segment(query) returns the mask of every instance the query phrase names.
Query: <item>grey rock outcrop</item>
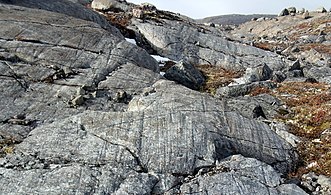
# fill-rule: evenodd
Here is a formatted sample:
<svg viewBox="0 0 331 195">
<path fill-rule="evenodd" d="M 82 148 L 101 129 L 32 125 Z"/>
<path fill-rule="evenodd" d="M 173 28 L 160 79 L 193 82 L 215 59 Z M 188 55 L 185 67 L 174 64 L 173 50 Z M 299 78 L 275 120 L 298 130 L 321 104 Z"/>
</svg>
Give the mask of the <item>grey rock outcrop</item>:
<svg viewBox="0 0 331 195">
<path fill-rule="evenodd" d="M 176 20 L 172 20 L 162 19 L 162 23 L 152 20 L 153 19 L 143 21 L 135 19 L 131 19 L 132 23 L 129 28 L 144 37 L 148 43 L 159 55 L 164 56 L 176 61 L 183 60 L 183 61 L 194 65 L 201 64 L 208 64 L 222 67 L 226 69 L 237 70 L 244 70 L 249 67 L 254 67 L 258 64 L 266 64 L 273 70 L 281 70 L 286 64 L 286 62 L 273 53 L 264 51 L 260 49 L 247 45 L 240 44 L 230 41 L 218 33 L 217 35 L 210 30 L 205 30 L 202 28 L 198 28 L 184 22 L 183 23 L 180 18 Z"/>
<path fill-rule="evenodd" d="M 272 118 L 276 115 L 277 115 L 280 108 L 281 108 L 282 104 L 280 100 L 270 95 L 264 94 L 253 97 L 248 96 L 232 98 L 226 100 L 225 103 L 227 109 L 232 111 L 236 111 L 248 118 L 257 118 L 260 116 L 254 117 L 257 115 L 254 111 L 257 107 L 261 107 L 264 115 L 265 116 L 264 118 L 268 119 Z"/>
<path fill-rule="evenodd" d="M 198 90 L 204 84 L 205 80 L 205 79 L 201 72 L 191 64 L 185 63 L 181 61 L 173 66 L 167 70 L 164 76 L 166 78 L 170 80 L 175 81 L 191 89 Z"/>
<path fill-rule="evenodd" d="M 180 189 L 180 194 L 238 194 L 245 195 L 256 194 L 263 195 L 267 194 L 274 195 L 286 194 L 305 195 L 307 193 L 295 185 L 289 184 L 279 185 L 281 179 L 277 172 L 276 172 L 269 166 L 254 159 L 246 158 L 240 155 L 236 155 L 230 157 L 218 165 L 213 171 L 207 172 L 183 184 Z M 267 177 L 255 177 L 258 172 L 266 173 Z M 210 183 L 214 183 L 214 185 L 210 185 Z"/>
<path fill-rule="evenodd" d="M 0 25 L 6 28 L 0 28 L 0 143 L 9 142 L 5 152 L 0 152 L 0 194 L 138 194 L 173 194 L 186 191 L 196 187 L 193 180 L 199 181 L 206 191 L 213 192 L 224 187 L 224 182 L 231 182 L 231 187 L 223 191 L 237 193 L 274 192 L 280 194 L 301 192 L 297 185 L 284 185 L 280 176 L 294 169 L 298 160 L 295 149 L 266 124 L 235 109 L 233 105 L 243 103 L 229 102 L 222 97 L 217 99 L 211 96 L 164 79 L 159 73 L 159 64 L 144 50 L 126 41 L 116 28 L 110 25 L 106 28 L 97 20 L 88 20 L 75 14 L 68 15 L 76 6 L 85 14 L 86 9 L 81 9 L 80 4 L 63 0 L 50 2 L 49 5 L 36 0 L 11 2 L 27 7 L 0 4 Z M 286 68 L 286 62 L 276 54 L 230 41 L 213 32 L 203 31 L 198 32 L 191 24 L 184 22 L 176 26 L 176 21 L 165 19 L 157 25 L 147 14 L 145 23 L 137 19 L 132 19 L 139 31 L 159 54 L 163 53 L 175 59 L 183 58 L 185 62 L 206 62 L 231 69 L 246 69 L 265 62 L 269 68 L 266 75 L 264 66 L 258 80 L 270 79 L 270 70 Z M 271 116 L 278 105 L 268 105 L 264 116 Z M 257 102 L 261 107 L 265 104 L 271 104 L 267 97 Z M 149 37 L 148 31 L 158 33 L 155 40 Z M 192 78 L 200 85 L 202 76 Z M 238 189 L 235 185 L 252 187 L 242 190 Z M 172 43 L 165 47 L 156 47 L 159 42 L 160 45 Z M 252 89 L 256 83 L 252 83 L 248 90 Z M 263 81 L 269 85 L 273 82 Z M 180 16 L 174 17 L 181 21 Z M 193 34 L 180 34 L 184 32 Z"/>
<path fill-rule="evenodd" d="M 96 13 L 91 10 L 85 8 L 83 5 L 65 0 L 49 1 L 45 2 L 44 0 L 9 0 L 11 1 L 4 0 L 0 0 L 0 3 L 7 3 L 13 5 L 22 6 L 37 9 L 41 9 L 49 11 L 61 13 L 67 15 L 85 20 L 92 21 L 98 23 L 101 27 L 106 29 L 110 31 L 117 36 L 122 36 L 120 32 L 117 29 L 110 25 L 108 21 L 103 17 Z"/>
<path fill-rule="evenodd" d="M 153 85 L 155 92 L 145 96 L 137 96 L 130 101 L 127 112 L 111 112 L 87 111 L 47 125 L 40 126 L 32 130 L 28 138 L 16 146 L 16 151 L 14 155 L 9 155 L 2 163 L 2 175 L 12 175 L 1 179 L 3 184 L 13 182 L 10 178 L 16 178 L 16 181 L 21 182 L 20 170 L 11 170 L 10 167 L 21 167 L 34 176 L 38 177 L 52 170 L 33 170 L 39 167 L 50 167 L 57 166 L 56 170 L 63 171 L 57 175 L 50 176 L 56 181 L 68 174 L 76 175 L 84 168 L 83 164 L 91 166 L 103 177 L 103 170 L 118 170 L 121 178 L 130 178 L 126 172 L 122 173 L 124 167 L 137 172 L 150 173 L 154 172 L 159 174 L 158 178 L 165 177 L 163 190 L 167 190 L 178 184 L 166 175 L 175 175 L 180 181 L 181 175 L 191 175 L 202 167 L 211 166 L 229 155 L 237 153 L 256 158 L 273 165 L 275 169 L 284 172 L 291 169 L 296 160 L 295 152 L 290 145 L 282 140 L 265 124 L 245 118 L 235 112 L 226 112 L 222 106 L 222 102 L 215 99 L 170 82 L 160 80 Z M 25 186 L 9 186 L 1 191 L 11 192 L 18 190 L 26 190 Z M 155 176 L 148 176 L 144 182 L 143 186 L 154 186 Z M 114 184 L 109 184 L 107 189 L 99 188 L 114 193 L 121 189 Z M 86 182 L 92 178 L 89 172 L 91 168 L 87 168 Z M 73 185 L 78 182 L 76 178 L 71 178 Z M 97 188 L 94 184 L 90 183 L 91 190 Z M 60 193 L 62 189 L 56 188 L 55 192 Z M 120 182 L 124 180 L 117 181 L 112 180 L 108 182 Z M 44 191 L 43 188 L 32 189 Z M 108 188 L 115 185 L 113 189 Z M 78 163 L 78 168 L 74 165 Z"/>
</svg>

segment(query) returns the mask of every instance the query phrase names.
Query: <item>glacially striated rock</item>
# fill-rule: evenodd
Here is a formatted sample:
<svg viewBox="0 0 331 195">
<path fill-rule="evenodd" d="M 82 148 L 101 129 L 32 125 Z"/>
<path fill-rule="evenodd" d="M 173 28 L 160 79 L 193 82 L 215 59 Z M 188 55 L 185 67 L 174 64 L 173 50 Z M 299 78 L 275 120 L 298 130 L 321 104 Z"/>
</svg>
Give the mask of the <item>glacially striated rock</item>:
<svg viewBox="0 0 331 195">
<path fill-rule="evenodd" d="M 6 168 L 1 171 L 5 175 L 9 174 L 19 182 L 24 181 L 29 185 L 29 180 L 18 176 L 23 172 L 28 171 L 36 177 L 40 177 L 39 170 L 32 171 L 38 167 L 51 167 L 56 164 L 63 173 L 53 177 L 55 181 L 69 174 L 76 174 L 78 170 L 73 170 L 69 167 L 74 164 L 94 166 L 98 165 L 95 169 L 100 171 L 105 167 L 111 167 L 110 171 L 119 166 L 118 170 L 127 168 L 140 173 L 158 173 L 159 182 L 163 182 L 163 186 L 168 188 L 160 190 L 168 190 L 173 186 L 178 184 L 178 180 L 167 179 L 171 174 L 181 179 L 181 175 L 191 175 L 201 168 L 214 165 L 230 155 L 239 153 L 246 156 L 256 158 L 271 165 L 277 170 L 283 173 L 291 170 L 297 159 L 294 149 L 263 123 L 245 118 L 235 112 L 225 110 L 222 102 L 211 97 L 168 81 L 160 80 L 153 85 L 155 92 L 148 95 L 136 96 L 130 101 L 127 112 L 117 112 L 87 111 L 50 124 L 41 125 L 32 130 L 27 138 L 15 147 L 15 154 L 7 156 L 2 163 L 4 167 L 23 167 L 21 171 L 16 171 Z M 24 190 L 25 185 L 21 187 L 8 185 L 3 191 Z M 148 176 L 148 180 L 142 186 L 152 186 L 151 182 L 155 181 L 155 177 Z M 0 182 L 4 183 L 12 181 L 5 178 L 0 178 Z M 120 177 L 127 178 L 127 173 L 119 172 Z M 115 188 L 107 191 L 114 193 L 121 188 Z M 79 182 L 74 178 L 70 178 L 73 184 Z M 266 177 L 267 175 L 256 174 L 256 177 Z M 91 176 L 87 176 L 86 180 L 92 179 Z M 63 189 L 56 189 L 57 194 Z M 43 187 L 35 189 L 43 191 Z M 93 182 L 91 189 L 95 188 Z M 41 172 L 47 172 L 47 168 Z M 67 194 L 71 194 L 69 190 Z"/>
<path fill-rule="evenodd" d="M 73 2 L 66 0 L 49 1 L 45 2 L 45 0 L 9 0 L 11 1 L 5 0 L 0 0 L 0 3 L 4 3 L 14 5 L 20 6 L 37 9 L 41 9 L 54 12 L 60 13 L 85 20 L 91 21 L 99 24 L 102 28 L 106 29 L 117 36 L 122 36 L 118 29 L 115 28 L 103 17 L 89 9 L 88 9 L 80 3 Z"/>
<path fill-rule="evenodd" d="M 303 195 L 308 194 L 297 186 L 292 184 L 279 185 L 281 179 L 278 173 L 269 166 L 254 159 L 246 158 L 240 155 L 236 155 L 230 157 L 218 165 L 214 170 L 198 176 L 180 187 L 180 194 L 239 194 L 244 195 L 257 194 L 261 195 L 268 194 L 274 195 L 289 194 Z M 267 177 L 260 177 L 256 175 L 265 175 Z M 213 185 L 209 184 L 213 183 Z"/>
<path fill-rule="evenodd" d="M 170 20 L 162 19 L 162 23 L 151 20 L 145 20 L 145 22 L 140 20 L 132 19 L 132 24 L 128 27 L 135 31 L 146 39 L 148 43 L 159 55 L 164 56 L 177 61 L 182 60 L 185 62 L 195 65 L 200 64 L 209 64 L 222 67 L 226 69 L 237 70 L 244 70 L 249 67 L 255 67 L 256 65 L 265 63 L 273 70 L 281 70 L 287 63 L 275 54 L 254 47 L 233 42 L 220 35 L 222 34 L 215 34 L 184 22 L 179 19 L 177 20 Z"/>
<path fill-rule="evenodd" d="M 204 188 L 211 192 L 215 189 L 222 189 L 223 182 L 231 182 L 233 188 L 227 188 L 225 192 L 241 192 L 235 185 L 250 186 L 246 193 L 264 192 L 268 190 L 281 194 L 301 192 L 298 186 L 283 184 L 280 176 L 294 168 L 298 159 L 295 149 L 266 124 L 250 118 L 234 109 L 228 109 L 225 98 L 216 99 L 210 96 L 163 79 L 159 74 L 159 65 L 147 52 L 124 40 L 123 36 L 113 31 L 104 29 L 101 24 L 79 19 L 54 12 L 0 4 L 0 24 L 6 28 L 0 28 L 0 99 L 0 139 L 14 140 L 5 154 L 1 154 L 0 163 L 0 194 L 155 194 L 175 194 L 195 185 L 190 178 L 196 178 Z M 216 33 L 216 28 L 212 33 L 205 29 L 196 30 L 185 23 L 176 26 L 174 21 L 163 21 L 172 23 L 177 32 L 166 37 L 174 39 L 173 35 L 180 35 L 181 46 L 186 47 L 186 43 L 202 38 L 192 44 L 192 48 L 200 48 L 203 54 L 185 56 L 192 53 L 178 54 L 187 59 L 193 59 L 197 56 L 215 60 L 221 55 L 234 61 L 224 61 L 225 67 L 245 69 L 265 62 L 271 70 L 285 68 L 285 62 L 275 54 L 227 40 Z M 217 166 L 225 167 L 225 176 L 221 171 L 214 175 L 208 175 Z M 147 18 L 146 22 L 156 28 L 162 27 L 162 22 L 157 25 Z M 188 35 L 176 34 L 180 32 L 192 33 L 192 40 Z M 176 56 L 177 49 L 168 53 Z M 67 7 L 59 1 L 63 11 Z M 75 105 L 69 103 L 77 98 Z M 164 23 L 166 30 L 172 29 Z M 226 172 L 237 168 L 237 172 Z M 243 155 L 227 158 L 236 154 Z M 56 5 L 54 0 L 50 5 Z"/>
</svg>

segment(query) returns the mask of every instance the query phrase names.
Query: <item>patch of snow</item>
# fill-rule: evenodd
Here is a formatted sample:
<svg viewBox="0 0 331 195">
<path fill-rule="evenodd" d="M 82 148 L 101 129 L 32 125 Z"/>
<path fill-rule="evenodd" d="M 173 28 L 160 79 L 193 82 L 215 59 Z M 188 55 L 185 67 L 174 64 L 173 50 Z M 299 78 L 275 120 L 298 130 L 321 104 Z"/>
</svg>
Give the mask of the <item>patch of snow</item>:
<svg viewBox="0 0 331 195">
<path fill-rule="evenodd" d="M 159 62 L 161 62 L 172 61 L 168 58 L 157 55 L 151 55 L 153 58 Z"/>
<path fill-rule="evenodd" d="M 165 72 L 160 72 L 160 75 L 164 76 L 165 74 Z"/>
<path fill-rule="evenodd" d="M 125 38 L 126 40 L 127 41 L 135 45 L 137 45 L 136 40 L 134 39 Z"/>
</svg>

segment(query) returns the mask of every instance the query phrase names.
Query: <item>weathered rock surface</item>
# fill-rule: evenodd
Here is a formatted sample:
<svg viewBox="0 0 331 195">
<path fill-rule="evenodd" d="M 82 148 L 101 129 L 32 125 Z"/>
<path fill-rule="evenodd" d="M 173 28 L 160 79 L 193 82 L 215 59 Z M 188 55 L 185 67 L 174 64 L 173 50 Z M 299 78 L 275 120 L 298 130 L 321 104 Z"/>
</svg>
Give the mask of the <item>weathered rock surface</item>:
<svg viewBox="0 0 331 195">
<path fill-rule="evenodd" d="M 168 20 L 164 19 L 160 22 L 151 20 L 144 21 L 133 19 L 131 29 L 136 31 L 142 35 L 156 52 L 161 55 L 177 61 L 183 60 L 194 65 L 199 64 L 208 64 L 222 67 L 228 69 L 237 69 L 244 70 L 249 67 L 254 67 L 259 64 L 264 63 L 268 65 L 271 69 L 276 70 L 282 69 L 287 63 L 275 54 L 261 50 L 251 46 L 239 44 L 228 40 L 220 33 L 214 34 L 210 29 L 198 28 L 184 22 L 173 20 Z"/>
<path fill-rule="evenodd" d="M 61 13 L 67 15 L 85 20 L 92 21 L 98 23 L 101 27 L 106 29 L 110 31 L 117 36 L 122 36 L 120 32 L 115 28 L 109 24 L 105 18 L 96 13 L 91 10 L 87 9 L 81 4 L 83 3 L 76 3 L 74 0 L 73 2 L 65 0 L 49 1 L 45 2 L 44 0 L 8 0 L 0 0 L 0 3 L 7 3 L 13 5 L 45 10 L 55 12 Z"/>
<path fill-rule="evenodd" d="M 0 44 L 0 143 L 9 146 L 0 153 L 0 194 L 168 194 L 201 192 L 212 193 L 216 192 L 252 194 L 267 192 L 278 194 L 299 194 L 303 192 L 297 185 L 283 183 L 281 176 L 294 169 L 298 160 L 295 149 L 266 124 L 258 120 L 239 107 L 247 102 L 267 109 L 263 110 L 265 117 L 272 117 L 279 104 L 269 97 L 228 101 L 223 97 L 216 98 L 164 79 L 159 73 L 159 65 L 146 51 L 126 41 L 117 29 L 107 23 L 108 27 L 103 26 L 104 19 L 90 19 L 70 12 L 76 8 L 84 14 L 90 13 L 75 1 L 53 1 L 48 4 L 37 0 L 10 2 L 24 7 L 0 4 L 0 26 Z M 253 79 L 244 93 L 254 88 L 254 81 L 263 80 L 268 86 L 273 84 L 265 80 L 271 79 L 272 70 L 282 70 L 289 63 L 276 54 L 228 40 L 216 30 L 202 29 L 184 18 L 164 12 L 160 21 L 150 16 L 159 12 L 153 7 L 147 7 L 146 20 L 132 19 L 128 27 L 140 36 L 160 55 L 194 64 L 209 64 L 231 69 L 256 68 L 257 79 Z M 237 186 L 250 186 L 243 190 Z"/>
<path fill-rule="evenodd" d="M 229 110 L 238 112 L 244 116 L 251 119 L 261 117 L 268 119 L 274 118 L 278 113 L 280 108 L 281 108 L 282 104 L 280 100 L 270 95 L 264 94 L 262 94 L 254 97 L 248 96 L 231 98 L 226 100 L 226 106 Z M 257 113 L 257 110 L 260 106 L 263 112 Z"/>
<path fill-rule="evenodd" d="M 113 166 L 127 167 L 137 172 L 150 173 L 157 173 L 161 175 L 172 175 L 180 178 L 186 175 L 191 175 L 203 167 L 213 166 L 217 162 L 230 155 L 238 153 L 259 159 L 271 165 L 280 172 L 285 172 L 291 169 L 296 160 L 295 153 L 291 146 L 279 137 L 265 124 L 245 118 L 234 112 L 225 111 L 222 102 L 167 81 L 159 81 L 152 86 L 156 92 L 146 96 L 137 96 L 129 103 L 128 112 L 111 112 L 87 111 L 47 125 L 42 125 L 32 130 L 27 138 L 21 143 L 17 145 L 15 154 L 8 156 L 2 163 L 4 175 L 12 174 L 14 178 L 23 172 L 38 176 L 48 172 L 48 167 L 57 166 L 67 174 L 77 174 L 82 171 L 71 166 L 76 164 L 100 167 L 95 169 L 101 171 L 104 167 Z M 144 186 L 153 186 L 154 177 L 149 176 Z M 168 190 L 172 186 L 179 183 L 166 183 L 164 190 Z M 22 167 L 22 171 L 13 171 L 9 167 Z M 43 166 L 43 171 L 35 173 L 31 171 Z M 60 174 L 54 178 L 60 179 L 64 175 Z M 71 178 L 74 183 L 78 182 L 76 178 Z M 10 191 L 16 190 L 16 185 Z M 86 180 L 91 179 L 89 175 Z M 117 188 L 113 192 L 121 189 Z M 20 190 L 24 190 L 23 186 Z"/>
<path fill-rule="evenodd" d="M 280 181 L 281 179 L 278 173 L 273 170 L 270 166 L 260 162 L 255 159 L 245 158 L 239 154 L 231 157 L 220 163 L 214 170 L 202 174 L 188 182 L 183 184 L 180 189 L 180 194 L 243 194 L 241 195 L 258 194 L 264 195 L 267 194 L 275 195 L 284 194 L 290 194 L 303 195 L 307 193 L 295 185 L 287 184 L 280 185 Z M 266 177 L 256 177 L 258 171 L 266 175 Z M 213 183 L 216 185 L 209 185 Z"/>
</svg>

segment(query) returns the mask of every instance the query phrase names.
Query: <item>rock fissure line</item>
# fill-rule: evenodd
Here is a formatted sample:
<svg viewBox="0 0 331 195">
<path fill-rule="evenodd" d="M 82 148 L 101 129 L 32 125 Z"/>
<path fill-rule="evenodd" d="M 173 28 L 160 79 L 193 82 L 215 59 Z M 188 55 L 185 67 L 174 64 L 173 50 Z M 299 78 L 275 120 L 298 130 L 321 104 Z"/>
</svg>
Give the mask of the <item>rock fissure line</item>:
<svg viewBox="0 0 331 195">
<path fill-rule="evenodd" d="M 124 145 L 118 143 L 114 143 L 97 135 L 93 133 L 90 132 L 88 133 L 108 143 L 112 145 L 123 147 L 126 151 L 128 151 L 135 160 L 137 164 L 141 169 L 141 172 L 144 173 L 148 173 L 148 169 L 143 165 L 140 159 L 131 149 Z"/>
<path fill-rule="evenodd" d="M 46 42 L 38 40 L 28 39 L 18 38 L 20 39 L 8 39 L 0 38 L 0 40 L 10 42 L 20 42 L 27 43 L 38 44 L 49 47 L 60 47 L 68 49 L 84 51 L 99 55 L 103 53 L 103 51 L 102 50 L 98 51 L 88 50 L 89 49 L 79 48 L 74 46 L 68 45 L 59 45 Z M 24 47 L 28 47 L 30 46 L 26 46 Z"/>
</svg>

